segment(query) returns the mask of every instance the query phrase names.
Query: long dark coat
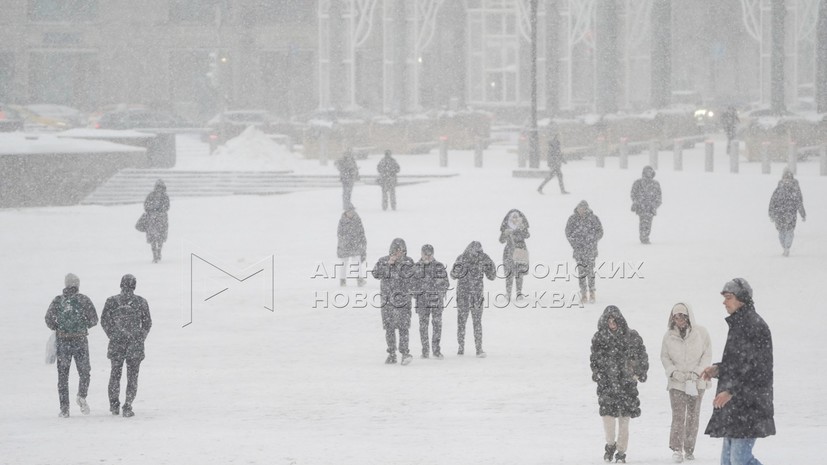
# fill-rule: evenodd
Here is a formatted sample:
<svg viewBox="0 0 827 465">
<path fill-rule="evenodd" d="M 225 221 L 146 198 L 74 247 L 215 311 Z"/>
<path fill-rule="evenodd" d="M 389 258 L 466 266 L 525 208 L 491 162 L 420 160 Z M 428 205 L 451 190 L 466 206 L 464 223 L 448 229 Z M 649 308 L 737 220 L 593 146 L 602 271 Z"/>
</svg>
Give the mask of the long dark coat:
<svg viewBox="0 0 827 465">
<path fill-rule="evenodd" d="M 563 163 L 566 163 L 558 138 L 554 138 L 548 142 L 547 165 L 552 173 L 559 173 Z"/>
<path fill-rule="evenodd" d="M 458 256 L 452 268 L 451 277 L 457 280 L 456 294 L 458 307 L 466 309 L 471 308 L 480 308 L 484 299 L 484 286 L 483 277 L 493 281 L 496 276 L 496 266 L 489 256 L 483 250 L 481 244 L 477 241 L 472 241 L 462 254 Z"/>
<path fill-rule="evenodd" d="M 599 219 L 588 206 L 586 202 L 582 200 L 575 209 L 574 214 L 569 217 L 565 230 L 566 237 L 573 249 L 573 257 L 578 261 L 596 258 L 598 254 L 597 243 L 603 236 L 603 230 L 602 225 Z M 586 214 L 581 216 L 577 211 L 580 206 L 585 206 L 587 210 Z"/>
<path fill-rule="evenodd" d="M 377 170 L 379 174 L 378 183 L 382 186 L 389 187 L 397 185 L 397 175 L 400 170 L 400 166 L 396 160 L 387 154 L 380 161 L 377 166 Z"/>
<path fill-rule="evenodd" d="M 77 287 L 64 288 L 61 295 L 54 297 L 47 310 L 45 317 L 45 322 L 48 328 L 56 332 L 57 337 L 65 337 L 84 336 L 88 335 L 88 328 L 95 326 L 98 322 L 98 317 L 96 309 L 90 298 L 83 294 L 80 294 Z M 61 332 L 58 326 L 58 317 L 63 301 L 70 298 L 76 298 L 86 321 L 86 327 L 81 332 L 68 334 Z"/>
<path fill-rule="evenodd" d="M 366 261 L 366 237 L 364 227 L 360 217 L 354 211 L 352 217 L 348 217 L 347 212 L 343 213 L 338 224 L 337 233 L 338 240 L 337 249 L 337 257 L 344 258 L 354 256 L 359 256 L 362 261 Z"/>
<path fill-rule="evenodd" d="M 162 243 L 167 240 L 168 230 L 168 211 L 170 207 L 170 203 L 165 184 L 159 180 L 156 184 L 154 189 L 146 198 L 144 204 L 144 209 L 147 215 L 146 230 L 147 243 Z"/>
<path fill-rule="evenodd" d="M 416 263 L 413 288 L 414 292 L 416 313 L 421 313 L 426 310 L 440 312 L 444 309 L 444 297 L 450 285 L 447 272 L 445 265 L 438 261 L 434 260 L 428 263 L 421 260 Z"/>
<path fill-rule="evenodd" d="M 642 339 L 636 331 L 629 328 L 625 319 L 617 307 L 610 306 L 605 309 L 598 322 L 598 330 L 592 338 L 590 363 L 593 381 L 597 382 L 597 391 L 600 416 L 625 417 L 635 418 L 641 414 L 637 381 L 646 382 L 648 367 L 648 356 Z M 611 316 L 619 326 L 614 332 L 608 328 L 608 321 Z"/>
<path fill-rule="evenodd" d="M 143 360 L 145 355 L 144 343 L 152 325 L 151 317 L 147 301 L 142 297 L 134 294 L 131 290 L 122 290 L 121 294 L 109 297 L 106 301 L 101 316 L 101 325 L 109 340 L 107 356 L 110 360 L 136 359 Z"/>
<path fill-rule="evenodd" d="M 391 264 L 390 257 L 398 250 L 406 250 L 406 245 L 403 239 L 397 238 L 392 241 L 389 251 L 389 255 L 381 257 L 373 267 L 372 274 L 374 278 L 380 280 L 381 313 L 384 330 L 406 328 L 410 327 L 415 268 L 415 264 L 411 258 L 406 255 Z"/>
<path fill-rule="evenodd" d="M 634 182 L 631 189 L 632 211 L 641 216 L 655 216 L 657 208 L 662 204 L 662 193 L 660 185 L 658 181 L 654 180 L 655 172 L 653 168 L 648 166 L 643 169 L 642 177 Z"/>
<path fill-rule="evenodd" d="M 802 218 L 806 218 L 806 213 L 803 204 L 803 198 L 798 181 L 790 175 L 782 178 L 772 195 L 769 205 L 769 216 L 773 220 L 778 231 L 786 231 L 794 229 L 797 223 L 797 214 L 800 214 Z"/>
<path fill-rule="evenodd" d="M 344 184 L 353 184 L 360 178 L 357 164 L 352 154 L 345 154 L 343 157 L 335 161 L 335 166 L 339 172 L 340 181 Z"/>
<path fill-rule="evenodd" d="M 773 395 L 773 353 L 771 333 L 768 326 L 755 310 L 753 304 L 747 303 L 736 312 L 726 318 L 729 330 L 721 362 L 717 364 L 718 370 L 718 380 L 716 394 L 728 390 L 734 397 L 722 408 L 714 410 L 705 432 L 712 437 L 741 438 L 760 438 L 775 434 Z"/>
</svg>

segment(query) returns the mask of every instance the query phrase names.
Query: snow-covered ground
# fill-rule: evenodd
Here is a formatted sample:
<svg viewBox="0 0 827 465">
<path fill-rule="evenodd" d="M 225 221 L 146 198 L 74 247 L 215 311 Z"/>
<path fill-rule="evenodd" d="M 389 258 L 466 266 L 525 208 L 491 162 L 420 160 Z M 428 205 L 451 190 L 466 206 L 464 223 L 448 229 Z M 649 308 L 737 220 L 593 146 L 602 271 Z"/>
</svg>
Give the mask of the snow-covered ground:
<svg viewBox="0 0 827 465">
<path fill-rule="evenodd" d="M 643 337 L 652 363 L 648 382 L 640 386 L 643 416 L 632 421 L 628 463 L 668 464 L 669 404 L 658 353 L 669 310 L 678 300 L 692 304 L 699 323 L 707 327 L 713 339 L 714 360 L 719 360 L 727 330 L 719 290 L 731 277 L 744 276 L 753 285 L 757 309 L 772 328 L 775 344 L 775 401 L 778 435 L 758 441 L 755 452 L 764 464 L 821 463 L 827 413 L 824 329 L 827 322 L 818 288 L 825 283 L 827 177 L 819 177 L 817 160 L 799 165 L 799 178 L 809 216 L 798 226 L 791 256 L 784 258 L 766 207 L 783 165 L 773 165 L 773 175 L 760 175 L 760 164 L 742 164 L 740 175 L 729 174 L 726 158 L 718 156 L 716 173 L 703 173 L 703 147 L 684 151 L 684 172 L 673 172 L 670 152 L 662 152 L 657 177 L 664 190 L 664 204 L 654 222 L 651 246 L 640 245 L 628 192 L 649 156 L 630 156 L 630 170 L 619 170 L 616 157 L 597 169 L 592 158 L 564 165 L 568 196 L 559 195 L 555 179 L 541 196 L 535 190 L 540 180 L 512 178 L 517 156 L 505 147 L 493 147 L 485 153 L 485 168 L 475 169 L 472 152 L 452 151 L 448 168 L 439 168 L 437 155 L 396 155 L 404 173 L 457 172 L 459 176 L 398 188 L 399 211 L 381 211 L 379 187 L 357 185 L 353 199 L 367 231 L 370 265 L 386 253 L 392 238 L 403 237 L 414 259 L 423 243 L 433 243 L 437 258 L 449 266 L 471 240 L 479 240 L 498 264 L 503 259 L 498 227 L 507 210 L 520 207 L 530 222 L 529 248 L 535 269 L 524 288 L 536 294 L 524 309 L 492 299 L 483 319 L 486 359 L 456 356 L 456 309 L 446 309 L 443 333 L 444 361 L 415 359 L 410 366 L 384 365 L 385 343 L 378 310 L 371 303 L 379 284 L 370 278 L 367 287 L 339 289 L 338 281 L 318 275 L 335 261 L 336 227 L 342 209 L 340 188 L 272 196 L 172 199 L 170 235 L 161 264 L 152 264 L 149 246 L 133 227 L 142 206 L 0 209 L 0 322 L 5 329 L 0 345 L 0 464 L 216 464 L 239 463 L 315 464 L 602 464 L 603 433 L 588 365 L 590 339 L 605 305 L 616 304 Z M 92 298 L 100 313 L 106 297 L 117 293 L 120 277 L 127 272 L 138 276 L 137 293 L 148 299 L 154 322 L 141 371 L 135 418 L 113 417 L 108 413 L 106 339 L 99 326 L 90 330 L 92 415 L 82 416 L 74 403 L 70 419 L 59 419 L 55 367 L 42 362 L 48 333 L 43 320 L 48 303 L 61 289 L 67 271 L 81 276 L 81 291 Z M 605 227 L 599 259 L 609 263 L 598 285 L 598 303 L 581 308 L 565 305 L 577 290 L 576 280 L 552 279 L 545 270 L 572 261 L 563 232 L 565 221 L 581 199 L 587 199 Z M 240 275 L 257 270 L 268 256 L 275 256 L 275 312 L 263 308 L 269 301 L 265 272 L 242 287 L 191 257 L 193 253 Z M 718 464 L 721 441 L 701 435 L 696 451 L 697 465 Z M 179 155 L 180 166 L 196 167 L 207 158 L 205 145 L 191 139 Z M 197 296 L 225 286 L 231 290 L 195 306 L 192 325 L 181 328 L 189 314 L 191 280 Z M 294 159 L 296 172 L 334 173 L 334 166 Z M 363 174 L 374 173 L 378 156 L 358 161 Z M 411 330 L 411 353 L 420 353 L 416 315 Z M 712 396 L 706 393 L 700 429 L 709 419 Z M 505 287 L 500 280 L 485 284 L 492 295 Z M 73 366 L 69 393 L 74 400 L 78 378 Z M 608 279 L 611 264 L 625 270 Z M 467 348 L 473 344 L 469 321 Z"/>
</svg>

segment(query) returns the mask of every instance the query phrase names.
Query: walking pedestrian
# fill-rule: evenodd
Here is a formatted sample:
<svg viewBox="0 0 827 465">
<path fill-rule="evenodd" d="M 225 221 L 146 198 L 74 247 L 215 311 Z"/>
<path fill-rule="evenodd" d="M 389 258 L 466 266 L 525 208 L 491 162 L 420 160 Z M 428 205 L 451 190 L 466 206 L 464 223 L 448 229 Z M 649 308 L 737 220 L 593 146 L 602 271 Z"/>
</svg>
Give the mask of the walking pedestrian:
<svg viewBox="0 0 827 465">
<path fill-rule="evenodd" d="M 378 181 L 381 187 L 382 193 L 382 209 L 387 211 L 388 205 L 390 199 L 390 205 L 392 210 L 396 210 L 396 195 L 395 190 L 397 183 L 397 175 L 400 171 L 400 167 L 398 163 L 391 155 L 391 150 L 385 150 L 384 156 L 377 165 L 377 170 L 379 174 Z"/>
<path fill-rule="evenodd" d="M 775 224 L 783 250 L 783 256 L 788 257 L 794 237 L 794 233 L 797 220 L 797 214 L 801 215 L 802 221 L 806 221 L 806 213 L 803 204 L 803 198 L 798 181 L 789 168 L 785 168 L 783 172 L 782 177 L 771 197 L 769 208 L 769 217 Z"/>
<path fill-rule="evenodd" d="M 111 415 L 118 415 L 120 407 L 120 385 L 123 366 L 125 361 L 127 369 L 127 383 L 125 400 L 123 404 L 122 414 L 125 418 L 134 416 L 132 405 L 137 394 L 140 365 L 145 356 L 145 341 L 150 331 L 152 323 L 149 307 L 146 299 L 134 293 L 137 281 L 133 275 L 127 274 L 121 278 L 119 295 L 108 297 L 101 315 L 101 325 L 109 340 L 107 356 L 111 363 L 111 368 L 108 392 Z"/>
<path fill-rule="evenodd" d="M 419 318 L 419 328 L 422 347 L 422 358 L 429 358 L 429 348 L 433 350 L 433 357 L 440 360 L 444 358 L 441 349 L 442 317 L 444 306 L 445 295 L 449 287 L 448 275 L 445 266 L 434 258 L 434 249 L 432 245 L 426 244 L 421 247 L 421 258 L 416 265 L 415 282 L 415 308 Z M 429 320 L 432 320 L 432 337 L 429 342 Z"/>
<path fill-rule="evenodd" d="M 408 256 L 405 241 L 400 238 L 396 238 L 392 241 L 389 251 L 389 255 L 381 257 L 373 267 L 372 274 L 374 278 L 380 280 L 381 316 L 386 339 L 388 356 L 385 364 L 397 364 L 396 352 L 397 348 L 396 335 L 398 331 L 399 339 L 398 351 L 401 355 L 401 365 L 410 364 L 412 357 L 409 350 L 409 332 L 411 317 L 412 283 L 415 270 L 413 260 Z"/>
<path fill-rule="evenodd" d="M 486 358 L 482 345 L 482 318 L 484 299 L 484 277 L 490 280 L 494 280 L 496 273 L 495 265 L 489 256 L 483 251 L 482 246 L 479 241 L 472 241 L 461 255 L 457 257 L 451 272 L 451 278 L 458 280 L 456 293 L 457 297 L 458 321 L 457 335 L 458 345 L 458 355 L 463 355 L 466 327 L 469 314 L 472 318 L 476 351 L 477 358 Z"/>
<path fill-rule="evenodd" d="M 499 242 L 505 244 L 503 255 L 503 263 L 505 275 L 507 299 L 510 303 L 512 290 L 512 283 L 516 282 L 516 297 L 519 301 L 525 297 L 522 293 L 523 279 L 529 270 L 529 255 L 525 240 L 531 236 L 528 230 L 529 224 L 524 214 L 519 209 L 511 209 L 501 223 Z"/>
<path fill-rule="evenodd" d="M 540 194 L 543 194 L 543 188 L 552 178 L 557 177 L 561 194 L 568 194 L 564 186 L 563 176 L 561 167 L 566 161 L 559 142 L 558 136 L 554 134 L 548 144 L 547 161 L 550 172 L 537 189 Z"/>
<path fill-rule="evenodd" d="M 631 210 L 639 216 L 639 237 L 642 244 L 650 244 L 650 235 L 653 218 L 662 202 L 662 194 L 660 185 L 658 181 L 654 180 L 655 174 L 655 170 L 650 166 L 644 166 L 642 173 L 642 177 L 634 182 L 632 186 L 631 193 L 632 205 Z"/>
<path fill-rule="evenodd" d="M 733 105 L 729 105 L 722 113 L 720 119 L 727 138 L 727 142 L 726 153 L 729 154 L 731 150 L 732 144 L 736 136 L 737 126 L 740 122 L 737 109 Z"/>
<path fill-rule="evenodd" d="M 170 207 L 170 201 L 166 191 L 166 186 L 163 180 L 157 180 L 153 191 L 149 193 L 144 202 L 144 208 L 146 216 L 145 229 L 146 227 L 146 240 L 151 246 L 153 254 L 153 263 L 158 263 L 161 259 L 161 253 L 162 247 L 168 236 L 168 211 Z"/>
<path fill-rule="evenodd" d="M 577 206 L 567 222 L 565 233 L 568 240 L 573 249 L 573 257 L 576 262 L 581 299 L 581 304 L 596 302 L 595 271 L 595 261 L 598 254 L 597 243 L 603 236 L 602 224 L 599 219 L 590 208 L 587 202 L 583 200 Z"/>
<path fill-rule="evenodd" d="M 347 148 L 341 159 L 336 160 L 335 166 L 339 172 L 339 177 L 343 187 L 343 210 L 346 210 L 352 206 L 351 197 L 355 182 L 360 178 L 357 164 L 351 149 Z"/>
<path fill-rule="evenodd" d="M 339 278 L 341 286 L 346 286 L 346 278 L 352 277 L 354 265 L 357 269 L 357 283 L 359 287 L 364 286 L 366 282 L 365 278 L 366 246 L 366 237 L 364 227 L 362 221 L 352 204 L 342 215 L 339 221 L 337 231 L 338 244 L 337 245 L 337 256 L 340 260 L 338 265 L 339 269 Z"/>
<path fill-rule="evenodd" d="M 56 332 L 56 357 L 58 376 L 58 388 L 60 411 L 59 416 L 67 419 L 70 415 L 69 390 L 68 383 L 71 364 L 73 357 L 79 377 L 79 382 L 76 400 L 83 414 L 88 416 L 90 409 L 86 400 L 90 383 L 91 366 L 89 357 L 88 334 L 88 329 L 94 327 L 98 322 L 98 316 L 94 305 L 89 297 L 79 292 L 80 279 L 74 274 L 70 273 L 65 276 L 63 294 L 54 297 L 47 310 L 45 317 L 45 322 L 48 328 Z"/>
</svg>

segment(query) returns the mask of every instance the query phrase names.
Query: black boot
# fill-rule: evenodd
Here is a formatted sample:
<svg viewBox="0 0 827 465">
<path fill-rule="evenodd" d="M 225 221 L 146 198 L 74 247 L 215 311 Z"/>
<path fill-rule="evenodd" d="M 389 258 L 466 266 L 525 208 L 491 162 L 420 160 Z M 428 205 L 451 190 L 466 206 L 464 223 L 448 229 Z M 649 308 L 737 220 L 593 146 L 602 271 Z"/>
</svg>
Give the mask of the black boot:
<svg viewBox="0 0 827 465">
<path fill-rule="evenodd" d="M 604 461 L 607 462 L 611 462 L 613 459 L 616 448 L 616 444 L 606 444 L 605 446 Z"/>
<path fill-rule="evenodd" d="M 626 456 L 625 452 L 617 452 L 615 456 L 615 461 L 619 463 L 626 463 Z"/>
</svg>

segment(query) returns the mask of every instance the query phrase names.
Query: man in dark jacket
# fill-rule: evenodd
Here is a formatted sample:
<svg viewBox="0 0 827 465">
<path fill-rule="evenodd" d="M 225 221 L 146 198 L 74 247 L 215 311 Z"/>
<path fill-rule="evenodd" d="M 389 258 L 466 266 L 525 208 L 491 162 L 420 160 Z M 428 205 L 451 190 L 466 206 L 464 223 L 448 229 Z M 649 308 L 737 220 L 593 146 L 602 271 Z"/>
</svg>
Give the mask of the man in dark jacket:
<svg viewBox="0 0 827 465">
<path fill-rule="evenodd" d="M 48 328 L 56 332 L 56 349 L 60 411 L 59 416 L 63 418 L 69 417 L 69 392 L 68 388 L 69 374 L 72 358 L 74 358 L 79 377 L 77 400 L 83 414 L 87 415 L 90 411 L 86 398 L 90 382 L 90 374 L 91 370 L 87 335 L 88 329 L 95 326 L 98 322 L 98 316 L 92 301 L 86 296 L 79 293 L 79 278 L 70 272 L 65 278 L 65 287 L 61 295 L 56 296 L 49 306 L 45 317 L 45 321 Z"/>
<path fill-rule="evenodd" d="M 660 185 L 658 181 L 654 180 L 655 172 L 651 166 L 644 166 L 642 173 L 642 177 L 634 182 L 631 191 L 632 206 L 631 210 L 639 216 L 639 237 L 642 244 L 650 244 L 649 236 L 651 231 L 652 220 L 662 202 L 662 194 Z"/>
<path fill-rule="evenodd" d="M 111 372 L 108 390 L 110 410 L 113 415 L 118 415 L 120 406 L 119 394 L 122 369 L 125 361 L 127 368 L 127 381 L 126 396 L 122 412 L 124 417 L 133 417 L 132 404 L 137 394 L 139 369 L 144 356 L 144 343 L 152 325 L 148 303 L 144 298 L 135 294 L 136 278 L 130 274 L 122 276 L 120 284 L 120 294 L 107 298 L 101 317 L 101 325 L 109 339 L 107 355 L 111 362 Z"/>
<path fill-rule="evenodd" d="M 377 166 L 377 170 L 379 174 L 378 181 L 382 190 L 382 209 L 387 211 L 388 205 L 388 199 L 390 199 L 390 203 L 392 210 L 396 210 L 396 201 L 395 188 L 397 184 L 397 175 L 400 171 L 400 167 L 398 163 L 391 155 L 391 150 L 386 150 L 382 159 Z"/>
<path fill-rule="evenodd" d="M 733 105 L 729 105 L 721 114 L 720 119 L 727 138 L 727 146 L 726 151 L 728 155 L 731 151 L 731 147 L 736 135 L 737 126 L 740 122 L 737 109 Z"/>
<path fill-rule="evenodd" d="M 422 349 L 422 358 L 429 358 L 429 346 L 432 348 L 434 358 L 443 359 L 440 346 L 442 326 L 442 317 L 445 294 L 450 286 L 445 266 L 434 258 L 434 250 L 432 245 L 426 243 L 421 250 L 421 259 L 416 263 L 415 284 L 415 304 L 416 312 L 419 316 L 419 326 Z M 433 335 L 430 345 L 428 333 L 429 320 L 432 316 L 433 324 Z"/>
<path fill-rule="evenodd" d="M 794 177 L 793 173 L 787 168 L 785 168 L 781 179 L 772 195 L 769 206 L 769 217 L 775 224 L 783 250 L 783 255 L 788 257 L 793 240 L 798 214 L 802 216 L 802 221 L 806 221 L 806 213 L 803 204 L 803 198 L 798 181 Z"/>
<path fill-rule="evenodd" d="M 366 260 L 366 237 L 364 227 L 360 217 L 352 206 L 342 214 L 338 224 L 337 231 L 337 257 L 342 261 L 339 263 L 340 269 L 340 286 L 346 286 L 346 277 L 352 277 L 352 269 L 354 263 L 358 268 L 358 275 L 357 282 L 359 286 L 365 286 L 364 271 L 364 264 Z"/>
<path fill-rule="evenodd" d="M 401 365 L 408 365 L 412 358 L 409 351 L 409 330 L 411 318 L 413 276 L 415 272 L 415 265 L 412 259 L 408 257 L 405 241 L 399 237 L 392 241 L 388 255 L 380 258 L 375 265 L 372 271 L 373 278 L 380 280 L 381 312 L 383 327 L 385 331 L 388 355 L 385 364 L 393 364 L 397 362 L 396 353 L 396 332 L 400 333 L 398 350 L 402 355 Z"/>
<path fill-rule="evenodd" d="M 458 345 L 458 355 L 464 355 L 464 344 L 467 321 L 470 312 L 472 319 L 477 357 L 484 358 L 486 354 L 482 347 L 482 326 L 481 322 L 484 300 L 483 277 L 493 281 L 497 272 L 492 260 L 483 250 L 481 244 L 477 241 L 472 241 L 457 259 L 452 268 L 451 277 L 458 281 L 456 290 L 458 314 L 458 327 L 457 331 Z"/>
<path fill-rule="evenodd" d="M 567 222 L 565 232 L 568 240 L 573 249 L 573 257 L 576 261 L 581 298 L 581 304 L 586 303 L 588 294 L 588 302 L 594 303 L 596 299 L 595 276 L 595 261 L 598 254 L 597 243 L 603 236 L 603 228 L 599 219 L 590 208 L 587 202 L 583 200 L 577 206 Z"/>
<path fill-rule="evenodd" d="M 351 199 L 352 191 L 355 183 L 359 178 L 358 166 L 353 155 L 352 151 L 349 147 L 340 159 L 335 161 L 335 166 L 339 172 L 339 177 L 343 187 L 343 209 L 346 210 L 352 206 Z"/>
<path fill-rule="evenodd" d="M 540 194 L 543 194 L 543 188 L 553 177 L 557 176 L 561 194 L 568 194 L 564 187 L 563 175 L 561 169 L 563 163 L 566 163 L 557 135 L 554 135 L 548 144 L 547 161 L 550 170 L 549 173 L 537 189 Z"/>
<path fill-rule="evenodd" d="M 724 297 L 724 305 L 729 315 L 726 319 L 729 329 L 721 361 L 703 370 L 702 379 L 718 378 L 716 394 L 713 403 L 714 409 L 705 433 L 716 438 L 724 438 L 721 465 L 738 464 L 760 464 L 751 453 L 757 438 L 763 438 L 775 434 L 773 395 L 773 353 L 771 332 L 767 324 L 755 310 L 751 286 L 744 278 L 735 278 L 725 284 L 721 293 Z"/>
</svg>

